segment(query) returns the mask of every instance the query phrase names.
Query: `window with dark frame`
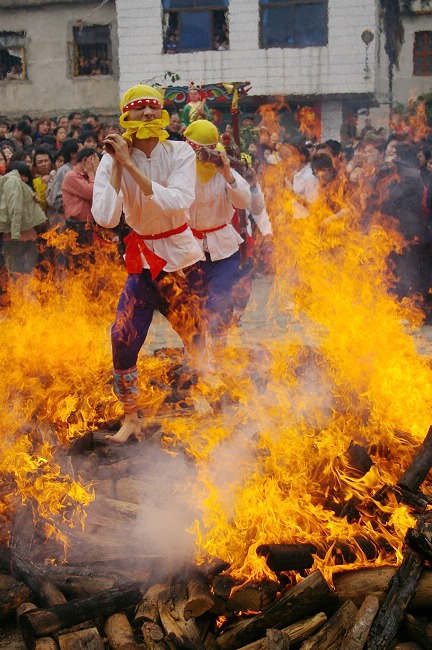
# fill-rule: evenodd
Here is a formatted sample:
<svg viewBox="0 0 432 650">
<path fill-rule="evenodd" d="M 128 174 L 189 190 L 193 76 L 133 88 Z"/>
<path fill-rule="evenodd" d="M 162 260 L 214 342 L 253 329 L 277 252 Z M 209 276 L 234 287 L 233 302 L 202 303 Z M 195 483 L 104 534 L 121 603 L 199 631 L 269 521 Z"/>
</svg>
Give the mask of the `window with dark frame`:
<svg viewBox="0 0 432 650">
<path fill-rule="evenodd" d="M 85 27 L 79 26 L 73 27 L 73 41 L 70 45 L 69 59 L 70 71 L 74 77 L 108 75 L 112 74 L 112 57 L 111 34 L 111 25 L 90 25 Z"/>
<path fill-rule="evenodd" d="M 162 0 L 163 14 L 163 20 L 164 52 L 168 54 L 175 54 L 179 52 L 188 52 L 208 50 L 229 50 L 229 34 L 227 22 L 228 0 Z"/>
<path fill-rule="evenodd" d="M 416 32 L 414 35 L 413 69 L 414 76 L 428 76 L 432 75 L 432 31 L 424 31 L 422 32 Z"/>
<path fill-rule="evenodd" d="M 264 49 L 271 48 L 300 48 L 316 46 L 326 46 L 328 42 L 328 0 L 287 0 L 283 1 L 271 0 L 259 0 L 260 6 L 260 47 Z"/>
<path fill-rule="evenodd" d="M 25 32 L 2 32 L 0 34 L 0 80 L 20 80 L 27 79 L 27 75 L 25 53 Z"/>
</svg>

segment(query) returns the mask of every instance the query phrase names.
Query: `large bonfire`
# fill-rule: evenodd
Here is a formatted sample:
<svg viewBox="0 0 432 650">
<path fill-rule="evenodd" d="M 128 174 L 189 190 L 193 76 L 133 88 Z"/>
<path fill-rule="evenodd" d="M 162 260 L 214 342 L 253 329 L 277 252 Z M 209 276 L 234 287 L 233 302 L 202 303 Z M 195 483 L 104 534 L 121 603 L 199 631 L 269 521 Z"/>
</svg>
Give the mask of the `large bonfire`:
<svg viewBox="0 0 432 650">
<path fill-rule="evenodd" d="M 315 549 L 313 569 L 320 568 L 329 580 L 334 572 L 354 565 L 400 564 L 404 535 L 414 521 L 407 508 L 399 502 L 375 498 L 383 486 L 395 486 L 432 423 L 432 371 L 428 360 L 418 353 L 412 333 L 421 322 L 421 314 L 414 302 L 397 303 L 388 290 L 393 281 L 386 262 L 389 253 L 402 245 L 400 235 L 375 212 L 366 227 L 362 218 L 362 190 L 351 197 L 346 193 L 337 219 L 326 201 L 316 201 L 307 218 L 293 219 L 293 195 L 284 181 L 290 164 L 290 158 L 266 172 L 263 182 L 275 235 L 275 275 L 268 310 L 285 310 L 287 301 L 293 301 L 302 323 L 301 331 L 278 327 L 278 318 L 267 318 L 274 330 L 262 329 L 254 351 L 245 348 L 237 331 L 232 331 L 226 348 L 215 361 L 212 376 L 200 373 L 196 390 L 210 401 L 218 394 L 229 395 L 231 407 L 202 413 L 189 411 L 183 418 L 165 418 L 163 443 L 167 452 L 175 454 L 180 446 L 194 459 L 196 474 L 188 492 L 197 519 L 187 530 L 195 545 L 197 563 L 214 557 L 229 563 L 231 575 L 244 581 L 273 576 L 264 558 L 256 553 L 261 544 L 312 543 Z M 46 272 L 11 287 L 11 305 L 2 311 L 0 447 L 1 500 L 0 543 L 8 544 L 16 510 L 29 499 L 37 504 L 38 515 L 55 531 L 59 522 L 85 527 L 86 508 L 93 498 L 93 486 L 73 479 L 56 461 L 56 453 L 88 430 L 95 430 L 122 415 L 112 389 L 109 331 L 118 297 L 126 272 L 114 245 L 98 248 L 95 263 L 59 279 Z M 164 401 L 164 393 L 155 379 L 166 380 L 170 359 L 141 354 L 140 366 L 143 414 L 157 413 Z M 353 443 L 364 447 L 373 463 L 359 476 L 347 460 L 346 452 Z M 355 517 L 339 516 L 348 503 L 355 503 Z M 342 566 L 336 549 L 342 546 L 351 550 Z M 375 549 L 366 556 L 358 539 L 366 539 Z M 48 241 L 60 245 L 57 234 L 48 233 Z"/>
</svg>

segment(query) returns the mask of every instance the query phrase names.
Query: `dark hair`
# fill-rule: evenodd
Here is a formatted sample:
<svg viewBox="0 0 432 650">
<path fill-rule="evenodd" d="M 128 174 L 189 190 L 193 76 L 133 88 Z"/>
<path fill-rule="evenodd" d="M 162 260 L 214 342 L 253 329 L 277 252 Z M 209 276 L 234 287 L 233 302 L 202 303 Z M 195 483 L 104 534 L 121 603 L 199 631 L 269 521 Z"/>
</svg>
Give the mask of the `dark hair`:
<svg viewBox="0 0 432 650">
<path fill-rule="evenodd" d="M 48 155 L 49 158 L 52 163 L 52 152 L 44 147 L 39 147 L 38 145 L 38 147 L 34 152 L 33 157 L 33 161 L 35 161 L 37 155 Z"/>
<path fill-rule="evenodd" d="M 88 158 L 97 153 L 95 149 L 90 147 L 85 147 L 78 152 L 76 159 L 77 163 L 82 161 L 83 159 Z"/>
<path fill-rule="evenodd" d="M 98 142 L 98 138 L 97 133 L 91 130 L 85 130 L 82 134 L 80 138 L 80 140 L 83 144 L 87 138 L 92 137 L 96 142 L 97 143 Z"/>
<path fill-rule="evenodd" d="M 63 149 L 59 149 L 54 153 L 52 159 L 53 157 L 53 163 L 55 163 L 60 156 L 66 157 Z"/>
<path fill-rule="evenodd" d="M 18 160 L 13 160 L 8 166 L 6 171 L 8 173 L 16 169 L 19 173 L 21 175 L 27 176 L 28 180 L 27 183 L 33 190 L 33 180 L 30 168 L 24 161 Z"/>
<path fill-rule="evenodd" d="M 68 120 L 71 122 L 76 115 L 82 116 L 82 114 L 78 111 L 72 111 L 68 116 Z"/>
<path fill-rule="evenodd" d="M 98 122 L 99 120 L 99 116 L 95 114 L 91 113 L 90 113 L 86 115 L 86 119 L 87 118 L 91 117 L 92 118 L 96 121 Z"/>
<path fill-rule="evenodd" d="M 418 165 L 418 160 L 416 155 L 416 151 L 415 146 L 408 142 L 400 142 L 395 145 L 396 157 L 395 162 L 402 161 L 412 166 L 417 167 Z"/>
<path fill-rule="evenodd" d="M 43 145 L 46 150 L 45 144 L 46 146 L 47 144 L 49 149 L 55 149 L 56 145 L 56 139 L 54 135 L 48 135 L 48 134 L 43 136 L 37 140 L 37 145 L 40 149 Z"/>
<path fill-rule="evenodd" d="M 75 138 L 69 138 L 63 142 L 61 150 L 63 152 L 66 163 L 69 163 L 71 159 L 71 155 L 78 152 L 81 143 Z"/>
<path fill-rule="evenodd" d="M 330 156 L 323 154 L 312 159 L 311 166 L 314 173 L 317 171 L 334 170 L 333 162 Z"/>
<path fill-rule="evenodd" d="M 337 156 L 341 153 L 342 147 L 340 142 L 336 140 L 331 139 L 327 139 L 324 144 L 328 146 L 332 152 L 333 155 Z"/>
<path fill-rule="evenodd" d="M 300 156 L 304 156 L 307 162 L 310 162 L 311 158 L 311 152 L 309 148 L 305 145 L 304 144 L 300 144 L 296 147 L 300 155 Z"/>
<path fill-rule="evenodd" d="M 31 130 L 31 126 L 25 121 L 21 120 L 16 124 L 15 129 L 20 131 L 24 133 L 25 135 L 30 136 L 32 131 Z"/>
</svg>

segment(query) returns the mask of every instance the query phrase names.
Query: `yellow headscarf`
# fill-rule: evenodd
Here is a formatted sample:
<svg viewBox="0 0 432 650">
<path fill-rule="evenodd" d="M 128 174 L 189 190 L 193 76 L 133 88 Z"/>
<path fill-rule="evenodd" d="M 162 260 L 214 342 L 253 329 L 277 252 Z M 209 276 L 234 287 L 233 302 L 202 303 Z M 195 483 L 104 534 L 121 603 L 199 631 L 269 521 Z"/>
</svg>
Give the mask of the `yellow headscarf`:
<svg viewBox="0 0 432 650">
<path fill-rule="evenodd" d="M 146 139 L 152 137 L 158 137 L 160 141 L 167 139 L 169 135 L 165 128 L 169 123 L 170 119 L 167 110 L 162 110 L 161 119 L 156 119 L 149 122 L 144 122 L 136 120 L 132 121 L 128 120 L 129 108 L 139 107 L 141 100 L 153 100 L 155 104 L 162 108 L 163 106 L 163 96 L 157 89 L 147 85 L 141 84 L 137 84 L 125 92 L 120 102 L 120 107 L 122 114 L 119 120 L 120 124 L 125 130 L 123 134 L 124 139 L 131 141 L 134 134 L 137 139 Z"/>
<path fill-rule="evenodd" d="M 224 151 L 224 147 L 219 142 L 219 133 L 216 126 L 207 120 L 198 120 L 189 125 L 184 132 L 185 138 L 193 145 L 203 145 L 207 146 L 216 144 L 216 149 Z M 197 157 L 197 174 L 201 181 L 205 183 L 209 181 L 217 172 L 217 168 L 212 162 L 201 162 Z"/>
</svg>

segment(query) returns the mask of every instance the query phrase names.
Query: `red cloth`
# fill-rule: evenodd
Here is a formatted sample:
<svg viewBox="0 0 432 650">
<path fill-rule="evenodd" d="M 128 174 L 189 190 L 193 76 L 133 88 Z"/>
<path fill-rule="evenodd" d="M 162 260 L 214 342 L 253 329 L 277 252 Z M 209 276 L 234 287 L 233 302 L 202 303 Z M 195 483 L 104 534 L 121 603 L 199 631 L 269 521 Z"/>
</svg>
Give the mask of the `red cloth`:
<svg viewBox="0 0 432 650">
<path fill-rule="evenodd" d="M 192 228 L 192 232 L 196 238 L 201 240 L 205 237 L 203 236 L 208 233 L 217 231 L 227 226 L 227 224 L 223 224 L 216 227 L 204 230 L 199 230 Z"/>
<path fill-rule="evenodd" d="M 184 224 L 178 228 L 154 235 L 147 235 L 143 236 L 133 231 L 128 235 L 124 239 L 126 250 L 125 258 L 127 271 L 131 274 L 138 273 L 142 273 L 143 265 L 141 254 L 144 256 L 149 266 L 152 279 L 156 278 L 166 265 L 166 261 L 148 248 L 143 239 L 153 240 L 162 239 L 183 232 L 188 228 L 187 224 Z"/>
</svg>

